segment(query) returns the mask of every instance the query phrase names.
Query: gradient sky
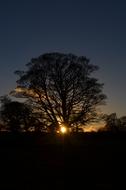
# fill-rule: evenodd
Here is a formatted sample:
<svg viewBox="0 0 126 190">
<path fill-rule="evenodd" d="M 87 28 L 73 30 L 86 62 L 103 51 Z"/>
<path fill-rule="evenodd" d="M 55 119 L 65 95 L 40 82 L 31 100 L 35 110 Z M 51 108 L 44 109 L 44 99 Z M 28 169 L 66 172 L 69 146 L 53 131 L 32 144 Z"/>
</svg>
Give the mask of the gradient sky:
<svg viewBox="0 0 126 190">
<path fill-rule="evenodd" d="M 126 52 L 125 54 L 126 46 L 126 2 L 122 0 L 58 0 L 1 0 L 0 3 L 0 74 L 0 96 L 9 93 L 9 91 L 16 87 L 16 76 L 14 75 L 14 71 L 20 69 L 24 69 L 27 62 L 33 57 L 37 57 L 42 54 L 48 52 L 55 52 L 73 53 L 77 55 L 83 55 L 90 59 L 91 63 L 97 65 L 101 68 L 96 74 L 99 79 L 99 81 L 105 83 L 104 90 L 105 94 L 108 96 L 107 105 L 102 110 L 106 113 L 116 112 L 118 116 L 126 115 L 126 84 L 125 86 L 126 78 Z"/>
</svg>

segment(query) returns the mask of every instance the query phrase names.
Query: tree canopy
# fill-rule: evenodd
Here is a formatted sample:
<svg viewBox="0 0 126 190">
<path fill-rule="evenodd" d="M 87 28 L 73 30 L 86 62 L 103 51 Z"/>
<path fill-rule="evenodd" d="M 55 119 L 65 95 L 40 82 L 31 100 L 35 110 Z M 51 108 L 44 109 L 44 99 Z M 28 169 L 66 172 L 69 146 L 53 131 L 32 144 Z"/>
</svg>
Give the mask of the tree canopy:
<svg viewBox="0 0 126 190">
<path fill-rule="evenodd" d="M 98 79 L 91 76 L 94 71 L 98 70 L 98 67 L 89 63 L 89 59 L 83 56 L 77 56 L 72 54 L 54 53 L 48 53 L 40 55 L 38 58 L 34 58 L 26 65 L 27 69 L 24 71 L 16 71 L 15 73 L 19 76 L 19 80 L 17 80 L 17 86 L 15 90 L 11 94 L 17 97 L 22 97 L 27 99 L 30 104 L 34 109 L 34 112 L 38 113 L 39 118 L 44 126 L 51 130 L 56 130 L 59 126 L 63 124 L 68 127 L 77 128 L 90 122 L 95 120 L 98 116 L 97 111 L 97 107 L 105 103 L 106 95 L 102 93 L 103 84 L 99 83 Z"/>
</svg>

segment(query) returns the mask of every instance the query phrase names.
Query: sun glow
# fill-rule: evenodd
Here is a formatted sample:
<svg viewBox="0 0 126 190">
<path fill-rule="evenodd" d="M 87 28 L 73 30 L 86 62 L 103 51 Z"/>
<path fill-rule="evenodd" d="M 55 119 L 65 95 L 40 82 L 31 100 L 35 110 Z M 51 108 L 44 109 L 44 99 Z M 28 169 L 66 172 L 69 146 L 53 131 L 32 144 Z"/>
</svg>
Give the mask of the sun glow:
<svg viewBox="0 0 126 190">
<path fill-rule="evenodd" d="M 61 126 L 60 130 L 62 134 L 65 134 L 67 132 L 67 128 L 65 126 Z"/>
</svg>

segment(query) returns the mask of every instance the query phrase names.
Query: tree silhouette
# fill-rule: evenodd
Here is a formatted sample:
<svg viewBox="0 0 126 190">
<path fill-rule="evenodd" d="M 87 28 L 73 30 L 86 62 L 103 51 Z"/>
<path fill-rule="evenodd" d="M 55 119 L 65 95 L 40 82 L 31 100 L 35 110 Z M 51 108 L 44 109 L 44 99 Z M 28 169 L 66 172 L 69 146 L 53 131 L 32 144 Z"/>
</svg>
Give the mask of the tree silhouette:
<svg viewBox="0 0 126 190">
<path fill-rule="evenodd" d="M 82 56 L 76 56 L 72 54 L 51 53 L 47 53 L 35 58 L 31 59 L 30 63 L 27 64 L 27 71 L 16 71 L 15 73 L 19 76 L 19 80 L 17 82 L 17 88 L 11 94 L 17 97 L 23 97 L 28 99 L 29 103 L 33 106 L 35 111 L 38 112 L 40 118 L 43 125 L 47 126 L 47 128 L 55 131 L 61 124 L 74 128 L 78 129 L 78 127 L 84 125 L 90 121 L 94 121 L 97 117 L 97 106 L 105 103 L 106 96 L 102 92 L 103 84 L 100 84 L 96 78 L 91 77 L 91 74 L 98 69 L 98 67 L 89 63 L 89 61 L 86 57 Z"/>
<path fill-rule="evenodd" d="M 7 130 L 9 130 L 13 132 L 24 130 L 26 130 L 31 126 L 29 125 L 32 117 L 32 112 L 29 106 L 24 103 L 19 102 L 15 101 L 11 101 L 10 99 L 6 97 L 2 97 L 1 100 L 1 104 L 2 102 L 0 113 L 1 119 Z"/>
<path fill-rule="evenodd" d="M 105 115 L 104 119 L 105 121 L 105 128 L 107 131 L 111 131 L 116 132 L 118 129 L 119 125 L 119 121 L 117 117 L 116 113 L 112 113 L 109 115 Z"/>
<path fill-rule="evenodd" d="M 105 121 L 105 125 L 104 130 L 114 132 L 119 132 L 124 131 L 122 132 L 126 131 L 126 116 L 123 116 L 119 118 L 117 117 L 116 113 L 112 113 L 109 115 L 105 115 L 104 119 Z"/>
</svg>

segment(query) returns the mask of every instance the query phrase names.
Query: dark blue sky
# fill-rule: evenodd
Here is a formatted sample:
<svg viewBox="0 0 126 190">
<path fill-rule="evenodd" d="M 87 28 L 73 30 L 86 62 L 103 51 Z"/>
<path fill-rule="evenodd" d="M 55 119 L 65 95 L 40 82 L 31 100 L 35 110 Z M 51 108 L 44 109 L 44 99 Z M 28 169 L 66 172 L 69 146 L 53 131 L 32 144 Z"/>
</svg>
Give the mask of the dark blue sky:
<svg viewBox="0 0 126 190">
<path fill-rule="evenodd" d="M 126 87 L 125 83 L 126 79 L 126 52 L 125 54 L 126 46 L 126 4 L 124 0 L 56 0 L 1 0 L 0 3 L 0 66 L 0 95 L 8 94 L 10 90 L 16 87 L 16 76 L 12 73 L 18 69 L 24 69 L 26 64 L 32 57 L 36 57 L 44 53 L 57 51 L 67 53 L 73 53 L 77 55 L 83 55 L 90 59 L 92 64 L 93 63 L 101 67 L 97 73 L 97 76 L 101 82 L 105 82 L 104 91 L 108 97 L 107 104 L 103 110 L 107 113 L 117 112 L 118 116 L 126 115 Z"/>
</svg>

